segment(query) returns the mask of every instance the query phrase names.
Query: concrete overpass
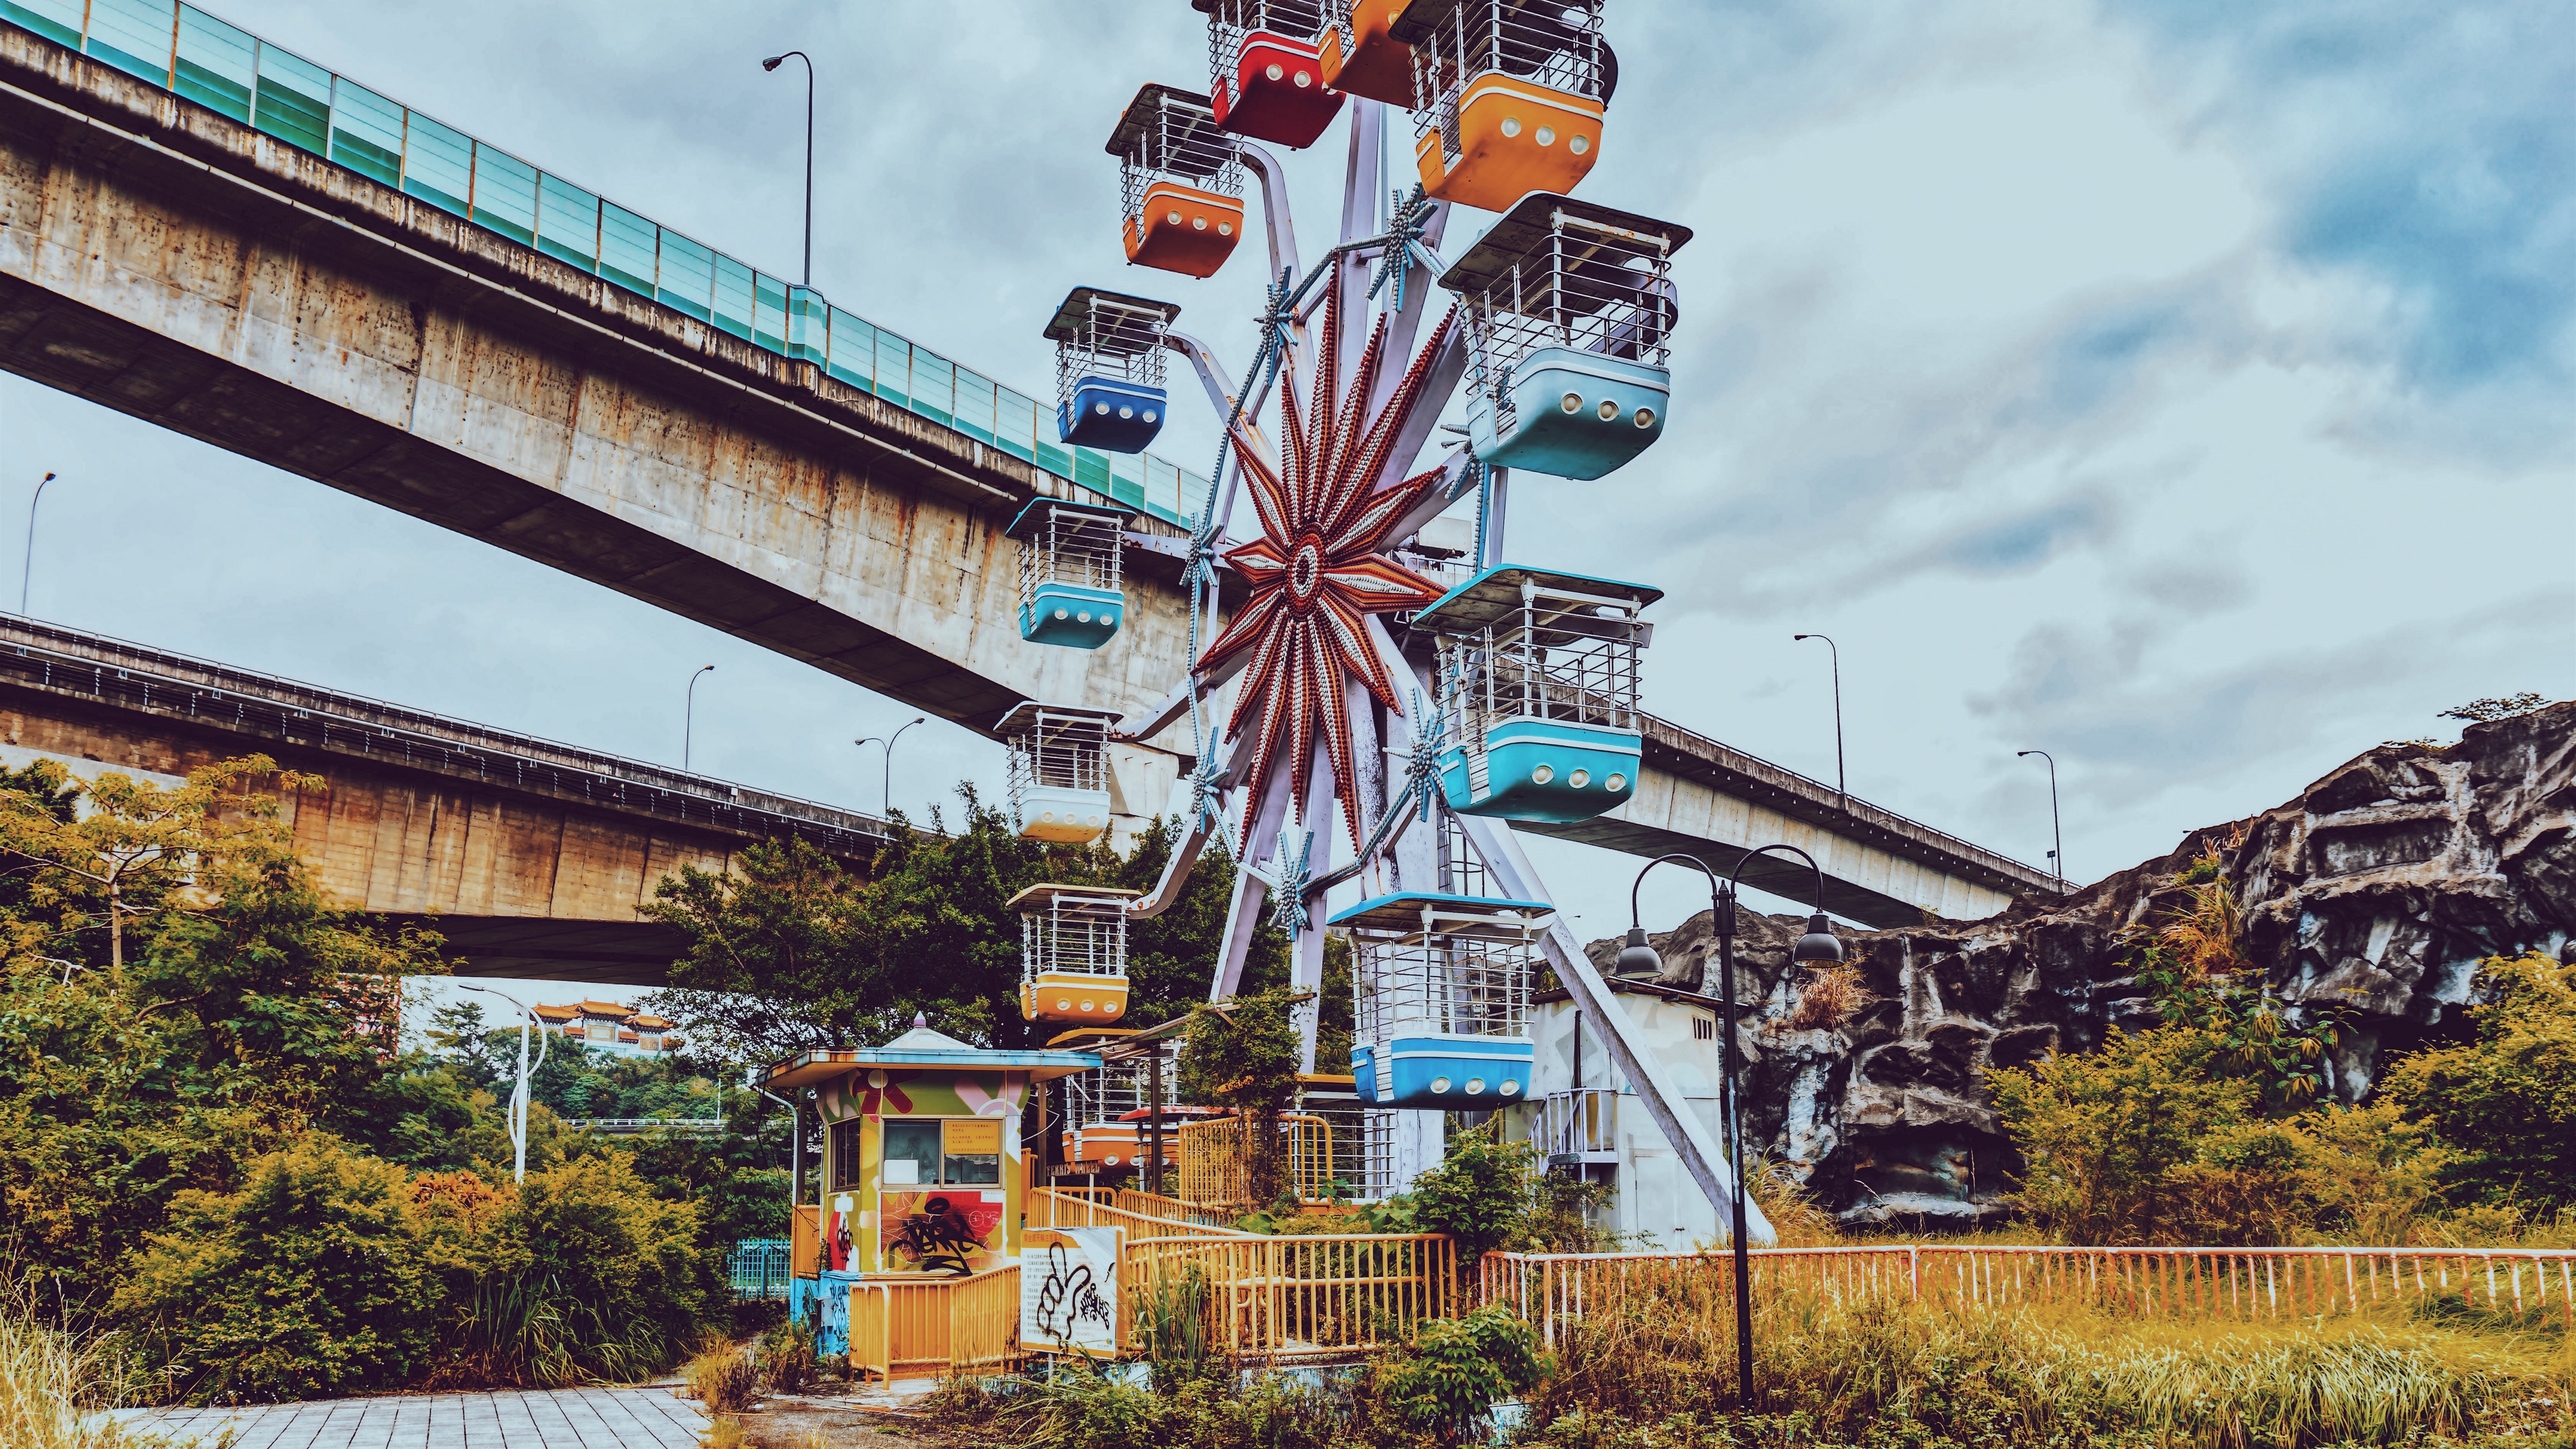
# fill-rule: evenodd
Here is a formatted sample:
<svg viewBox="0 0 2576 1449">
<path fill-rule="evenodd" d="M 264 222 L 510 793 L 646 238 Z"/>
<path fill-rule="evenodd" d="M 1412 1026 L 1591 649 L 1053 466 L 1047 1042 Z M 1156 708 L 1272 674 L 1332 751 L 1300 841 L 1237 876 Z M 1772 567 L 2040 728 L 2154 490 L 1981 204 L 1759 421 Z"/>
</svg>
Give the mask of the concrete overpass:
<svg viewBox="0 0 2576 1449">
<path fill-rule="evenodd" d="M 322 777 L 323 788 L 281 796 L 282 813 L 327 890 L 344 903 L 433 926 L 467 959 L 465 974 L 659 985 L 680 946 L 677 933 L 636 916 L 657 882 L 686 863 L 719 870 L 742 845 L 773 837 L 798 836 L 845 861 L 871 855 L 887 829 L 879 818 L 117 641 L 0 615 L 0 761 L 15 769 L 43 756 L 88 779 L 108 769 L 169 778 L 224 758 L 264 752 L 288 768 Z"/>
<path fill-rule="evenodd" d="M 1140 518 L 1127 626 L 1101 651 L 1031 648 L 1016 637 L 1011 545 L 999 530 L 1029 497 L 1077 492 L 1056 475 L 802 360 L 754 342 L 16 26 L 0 24 L 0 367 L 495 544 L 719 628 L 944 717 L 984 729 L 1021 698 L 1075 699 L 1130 711 L 1150 703 L 1184 673 L 1185 603 L 1173 585 L 1175 525 Z M 2015 890 L 2048 890 L 2047 876 L 1671 726 L 1657 726 L 1636 799 L 1616 816 L 1559 832 L 1623 850 L 1709 849 L 1786 837 L 1818 854 L 1834 880 L 1828 908 L 1874 926 L 1991 913 Z M 1131 809 L 1150 811 L 1188 739 L 1183 726 L 1126 761 Z"/>
</svg>

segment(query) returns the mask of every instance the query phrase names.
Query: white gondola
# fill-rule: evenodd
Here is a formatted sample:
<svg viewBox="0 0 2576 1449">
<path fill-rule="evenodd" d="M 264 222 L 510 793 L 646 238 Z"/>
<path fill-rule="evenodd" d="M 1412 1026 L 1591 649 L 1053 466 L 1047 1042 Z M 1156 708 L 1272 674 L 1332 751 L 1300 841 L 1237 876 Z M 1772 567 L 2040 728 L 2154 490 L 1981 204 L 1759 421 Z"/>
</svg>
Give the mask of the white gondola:
<svg viewBox="0 0 2576 1449">
<path fill-rule="evenodd" d="M 1125 929 L 1128 905 L 1140 892 L 1109 887 L 1040 883 L 1020 891 L 1008 905 L 1022 921 L 1022 974 L 1020 1004 L 1025 1020 L 1071 1025 L 1106 1026 L 1124 1015 L 1128 999 Z"/>
<path fill-rule="evenodd" d="M 1664 429 L 1670 393 L 1667 343 L 1679 317 L 1669 261 L 1692 235 L 1688 228 L 1545 192 L 1526 196 L 1440 277 L 1440 285 L 1463 295 L 1470 348 L 1468 424 L 1470 444 L 1482 462 L 1575 479 L 1604 477 L 1652 444 Z"/>
<path fill-rule="evenodd" d="M 1364 901 L 1333 916 L 1329 925 L 1347 933 L 1354 953 L 1354 1084 L 1361 1100 L 1380 1107 L 1489 1111 L 1524 1100 L 1529 1092 L 1534 1053 L 1528 1006 L 1535 971 L 1536 937 L 1554 911 L 1543 903 L 1427 893 L 1403 893 Z"/>
<path fill-rule="evenodd" d="M 1643 751 L 1638 702 L 1640 657 L 1653 629 L 1639 614 L 1662 594 L 1645 586 L 1560 572 L 1501 565 L 1484 571 L 1413 617 L 1412 629 L 1434 637 L 1439 725 L 1437 768 L 1446 805 L 1461 814 L 1566 824 L 1597 816 L 1625 802 L 1635 790 Z"/>
<path fill-rule="evenodd" d="M 1076 845 L 1096 840 L 1108 831 L 1112 800 L 1107 769 L 1107 741 L 1111 725 L 1121 716 L 1115 711 L 1028 701 L 1012 709 L 995 730 L 1009 746 L 1009 793 L 1022 838 Z"/>
</svg>

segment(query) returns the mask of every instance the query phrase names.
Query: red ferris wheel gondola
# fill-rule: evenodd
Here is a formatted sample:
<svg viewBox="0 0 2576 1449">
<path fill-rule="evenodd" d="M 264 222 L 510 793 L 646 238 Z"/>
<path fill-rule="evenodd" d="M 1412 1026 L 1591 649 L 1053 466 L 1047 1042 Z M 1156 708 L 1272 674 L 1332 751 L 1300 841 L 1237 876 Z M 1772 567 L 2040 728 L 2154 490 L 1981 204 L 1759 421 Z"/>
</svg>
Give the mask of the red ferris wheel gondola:
<svg viewBox="0 0 2576 1449">
<path fill-rule="evenodd" d="M 1344 94 L 1325 85 L 1320 50 L 1327 23 L 1322 0 L 1191 0 L 1192 7 L 1209 17 L 1212 103 L 1217 124 L 1239 134 L 1298 149 L 1313 144 L 1343 108 Z"/>
</svg>

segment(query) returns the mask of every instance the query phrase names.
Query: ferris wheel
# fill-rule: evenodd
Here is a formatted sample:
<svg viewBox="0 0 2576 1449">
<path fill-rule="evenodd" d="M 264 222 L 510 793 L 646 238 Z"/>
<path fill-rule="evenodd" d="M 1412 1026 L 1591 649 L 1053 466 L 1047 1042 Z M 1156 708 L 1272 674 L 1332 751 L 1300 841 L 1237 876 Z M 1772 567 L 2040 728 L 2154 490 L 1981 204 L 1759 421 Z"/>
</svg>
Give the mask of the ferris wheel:
<svg viewBox="0 0 2576 1449">
<path fill-rule="evenodd" d="M 1378 1114 L 1496 1109 L 1530 1090 L 1532 982 L 1552 967 L 1712 1202 L 1727 1184 L 1717 1149 L 1653 1054 L 1631 1049 L 1620 1010 L 1513 839 L 1510 821 L 1577 822 L 1619 807 L 1637 790 L 1642 757 L 1638 694 L 1658 590 L 1505 552 L 1509 487 L 1603 478 L 1659 441 L 1670 418 L 1669 341 L 1680 317 L 1671 264 L 1689 229 L 1570 195 L 1602 154 L 1618 67 L 1602 28 L 1608 0 L 1190 0 L 1207 27 L 1208 88 L 1142 84 L 1110 133 L 1121 191 L 1120 243 L 1129 265 L 1206 279 L 1230 271 L 1260 316 L 1256 353 L 1238 373 L 1178 326 L 1178 306 L 1100 287 L 1075 288 L 1044 329 L 1057 346 L 1060 435 L 1098 450 L 1141 451 L 1169 417 L 1168 355 L 1185 359 L 1217 413 L 1222 440 L 1189 547 L 1190 670 L 1157 705 L 1114 720 L 1077 702 L 1024 709 L 1013 733 L 1015 805 L 1035 838 L 1091 839 L 1108 813 L 1098 751 L 1187 723 L 1193 744 L 1184 827 L 1157 887 L 1122 907 L 1133 918 L 1169 909 L 1211 845 L 1238 865 L 1211 998 L 1233 996 L 1264 911 L 1287 931 L 1309 1073 L 1327 929 L 1353 941 L 1357 1094 Z M 1099 647 L 1122 617 L 1116 511 L 1040 500 L 1012 528 L 1022 547 L 1020 632 L 1032 647 Z M 1310 148 L 1348 117 L 1337 240 L 1309 264 L 1290 214 L 1283 151 Z M 1473 501 L 1473 540 L 1445 560 L 1420 541 L 1425 525 Z M 1447 262 L 1439 250 L 1459 207 L 1491 214 L 1478 241 Z M 1411 117 L 1414 175 L 1381 175 L 1392 126 Z M 1324 920 L 1326 892 L 1356 880 L 1364 900 Z M 1435 444 L 1436 423 L 1456 399 L 1466 436 Z M 1219 618 L 1218 579 L 1229 573 L 1243 602 Z M 1255 225 L 1264 245 L 1236 259 Z"/>
</svg>

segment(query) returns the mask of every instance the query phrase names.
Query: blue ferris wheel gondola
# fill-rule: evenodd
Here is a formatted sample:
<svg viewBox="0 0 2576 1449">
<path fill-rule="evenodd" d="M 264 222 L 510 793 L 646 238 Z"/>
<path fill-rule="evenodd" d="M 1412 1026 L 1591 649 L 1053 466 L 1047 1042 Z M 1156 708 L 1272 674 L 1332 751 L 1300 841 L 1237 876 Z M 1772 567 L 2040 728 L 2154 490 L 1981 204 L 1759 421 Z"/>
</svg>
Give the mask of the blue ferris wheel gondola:
<svg viewBox="0 0 2576 1449">
<path fill-rule="evenodd" d="M 1376 897 L 1336 913 L 1327 924 L 1347 935 L 1353 947 L 1355 1092 L 1365 1104 L 1387 1108 L 1489 1111 L 1528 1099 L 1536 1049 L 1527 1029 L 1535 935 L 1554 911 L 1547 903 L 1417 892 Z"/>
<path fill-rule="evenodd" d="M 1414 616 L 1412 628 L 1435 639 L 1440 730 L 1435 763 L 1445 803 L 1460 814 L 1559 824 L 1591 819 L 1625 803 L 1635 792 L 1642 763 L 1638 663 L 1653 628 L 1638 616 L 1661 591 L 1621 581 L 1506 564 L 1487 569 Z"/>
<path fill-rule="evenodd" d="M 1163 356 L 1166 329 L 1181 309 L 1176 305 L 1090 287 L 1077 287 L 1068 295 L 1042 334 L 1057 345 L 1059 437 L 1066 444 L 1131 455 L 1143 451 L 1158 434 L 1169 409 Z"/>
</svg>

